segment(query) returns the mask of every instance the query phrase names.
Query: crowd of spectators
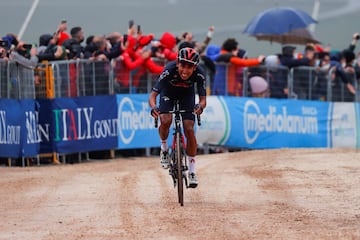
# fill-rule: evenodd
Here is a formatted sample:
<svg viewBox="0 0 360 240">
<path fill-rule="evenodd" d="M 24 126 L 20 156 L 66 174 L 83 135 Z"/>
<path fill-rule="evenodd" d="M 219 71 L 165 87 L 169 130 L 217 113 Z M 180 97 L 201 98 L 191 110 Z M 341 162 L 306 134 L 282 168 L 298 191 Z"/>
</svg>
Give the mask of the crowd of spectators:
<svg viewBox="0 0 360 240">
<path fill-rule="evenodd" d="M 339 89 L 341 84 L 346 87 L 347 93 L 350 97 L 356 95 L 358 82 L 360 75 L 360 51 L 357 55 L 355 51 L 359 37 L 359 33 L 354 33 L 349 46 L 339 51 L 312 44 L 305 45 L 303 49 L 298 49 L 294 46 L 288 45 L 282 46 L 281 53 L 276 53 L 266 56 L 249 57 L 249 53 L 238 42 L 235 38 L 226 38 L 221 45 L 210 44 L 215 31 L 214 27 L 210 26 L 203 41 L 195 41 L 191 32 L 185 32 L 177 36 L 166 30 L 160 37 L 153 34 L 144 34 L 142 28 L 132 20 L 129 20 L 127 33 L 113 32 L 107 35 L 95 36 L 86 34 L 81 26 L 73 26 L 69 32 L 67 20 L 61 20 L 55 32 L 42 34 L 39 38 L 37 46 L 27 44 L 12 33 L 5 34 L 0 41 L 0 59 L 4 61 L 13 60 L 26 67 L 35 68 L 39 63 L 56 61 L 85 59 L 99 63 L 112 63 L 114 85 L 116 93 L 128 93 L 130 83 L 135 91 L 139 87 L 141 80 L 145 73 L 150 72 L 156 76 L 162 72 L 165 63 L 176 60 L 178 50 L 183 47 L 193 47 L 200 53 L 202 67 L 206 68 L 211 80 L 210 94 L 221 95 L 244 96 L 244 89 L 250 93 L 245 96 L 264 98 L 292 98 L 307 99 L 307 89 L 311 86 L 315 91 L 311 99 L 320 100 L 325 99 L 328 78 L 331 77 L 333 89 Z M 300 67 L 308 68 L 315 72 L 316 80 L 309 86 L 308 75 L 304 76 L 305 80 L 294 82 L 294 87 L 301 86 L 295 90 L 289 88 L 288 82 L 289 70 Z M 247 75 L 247 85 L 244 81 L 244 75 Z M 127 154 L 132 155 L 131 150 L 127 150 Z M 76 96 L 75 92 L 70 96 Z"/>
<path fill-rule="evenodd" d="M 225 95 L 242 96 L 244 91 L 243 77 L 245 68 L 252 69 L 247 73 L 249 79 L 247 88 L 251 96 L 262 97 L 285 98 L 301 97 L 302 92 L 289 91 L 288 84 L 288 71 L 299 66 L 317 69 L 318 76 L 315 88 L 319 90 L 315 95 L 317 99 L 321 99 L 325 94 L 321 92 L 326 88 L 326 78 L 331 71 L 335 86 L 337 81 L 342 83 L 346 87 L 348 94 L 355 95 L 357 91 L 357 83 L 352 80 L 360 75 L 360 54 L 356 55 L 355 50 L 359 37 L 358 33 L 353 34 L 350 46 L 341 51 L 337 51 L 317 45 L 309 44 L 299 51 L 294 46 L 288 45 L 282 46 L 282 53 L 275 53 L 268 56 L 262 55 L 252 58 L 248 57 L 248 52 L 240 47 L 236 39 L 232 38 L 225 39 L 221 46 L 210 43 L 215 30 L 213 26 L 209 27 L 207 34 L 202 41 L 194 41 L 192 32 L 185 32 L 177 36 L 169 32 L 164 32 L 160 37 L 153 34 L 144 34 L 140 26 L 135 24 L 133 20 L 129 21 L 127 33 L 114 32 L 100 36 L 86 35 L 81 26 L 74 26 L 68 32 L 68 24 L 66 20 L 62 20 L 54 33 L 45 33 L 40 36 L 37 45 L 27 45 L 13 33 L 5 34 L 0 42 L 0 58 L 4 60 L 11 59 L 27 67 L 34 68 L 39 63 L 46 61 L 52 61 L 82 59 L 101 62 L 109 62 L 113 59 L 114 78 L 116 93 L 126 92 L 129 86 L 129 78 L 135 90 L 139 85 L 142 77 L 146 71 L 156 75 L 161 73 L 165 63 L 176 59 L 178 49 L 184 47 L 191 47 L 196 49 L 201 55 L 202 64 L 210 74 L 212 79 L 211 94 L 218 95 Z M 266 67 L 266 71 L 261 70 L 261 67 Z"/>
</svg>

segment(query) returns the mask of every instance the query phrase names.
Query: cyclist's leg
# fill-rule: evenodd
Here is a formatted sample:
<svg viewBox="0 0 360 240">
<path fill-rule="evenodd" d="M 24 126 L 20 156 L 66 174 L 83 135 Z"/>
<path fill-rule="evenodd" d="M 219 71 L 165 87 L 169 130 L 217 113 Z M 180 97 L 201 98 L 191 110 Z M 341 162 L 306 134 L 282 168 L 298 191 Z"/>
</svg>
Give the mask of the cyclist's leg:
<svg viewBox="0 0 360 240">
<path fill-rule="evenodd" d="M 166 142 L 168 138 L 169 132 L 172 122 L 172 114 L 167 113 L 164 113 L 160 114 L 160 123 L 159 130 L 158 128 L 160 138 L 162 142 L 164 141 Z M 174 102 L 168 96 L 161 94 L 160 97 L 159 104 L 159 108 L 160 112 L 168 112 L 172 110 L 174 106 Z"/>
<path fill-rule="evenodd" d="M 190 112 L 184 113 L 182 115 L 184 134 L 186 138 L 186 152 L 188 156 L 190 156 L 195 157 L 197 149 L 197 144 L 194 131 L 194 124 L 195 118 L 194 114 L 190 113 L 194 110 L 195 100 L 195 98 L 193 94 L 191 93 L 182 98 L 180 101 L 180 108 L 188 111 Z"/>
<path fill-rule="evenodd" d="M 160 125 L 158 129 L 161 143 L 160 162 L 161 166 L 166 170 L 169 166 L 170 158 L 168 148 L 167 140 L 169 135 L 169 131 L 172 121 L 172 114 L 167 113 L 163 113 L 161 114 L 160 115 Z M 171 102 L 168 97 L 160 95 L 160 99 L 159 106 L 160 112 L 167 112 L 171 110 L 172 110 L 173 106 L 172 100 Z"/>
<path fill-rule="evenodd" d="M 193 188 L 197 187 L 198 183 L 197 177 L 195 171 L 195 158 L 197 151 L 197 142 L 194 129 L 195 116 L 191 113 L 184 113 L 183 115 L 182 113 L 183 124 L 184 134 L 186 138 L 186 152 L 189 164 L 189 186 Z M 181 108 L 191 111 L 194 109 L 195 102 L 195 98 L 187 97 L 189 98 L 184 98 L 182 99 L 186 99 L 181 102 L 183 104 Z"/>
<path fill-rule="evenodd" d="M 172 121 L 172 115 L 170 114 L 161 114 L 160 117 L 160 119 L 159 134 L 161 141 L 166 141 L 168 139 L 169 131 Z"/>
<path fill-rule="evenodd" d="M 195 134 L 194 129 L 194 122 L 193 120 L 183 119 L 183 124 L 184 132 L 186 139 L 186 151 L 187 155 L 191 156 L 195 156 L 197 152 L 197 143 Z"/>
<path fill-rule="evenodd" d="M 194 188 L 198 187 L 198 181 L 196 173 L 195 165 L 196 161 L 195 158 L 197 151 L 197 141 L 195 136 L 194 127 L 194 121 L 192 120 L 183 120 L 184 129 L 184 133 L 187 140 L 186 150 L 187 154 L 187 157 L 189 165 L 189 187 Z"/>
</svg>

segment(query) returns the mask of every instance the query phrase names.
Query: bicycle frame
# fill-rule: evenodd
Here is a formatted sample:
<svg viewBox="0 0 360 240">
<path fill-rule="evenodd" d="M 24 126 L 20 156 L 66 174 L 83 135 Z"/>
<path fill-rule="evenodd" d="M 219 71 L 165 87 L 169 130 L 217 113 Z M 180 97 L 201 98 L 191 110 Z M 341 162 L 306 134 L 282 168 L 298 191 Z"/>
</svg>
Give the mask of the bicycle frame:
<svg viewBox="0 0 360 240">
<path fill-rule="evenodd" d="M 177 185 L 178 195 L 178 201 L 182 207 L 184 203 L 184 185 L 187 189 L 189 187 L 188 182 L 187 173 L 188 169 L 188 165 L 186 159 L 186 146 L 185 139 L 184 135 L 182 131 L 182 119 L 181 114 L 190 111 L 182 110 L 180 109 L 180 105 L 178 100 L 176 100 L 174 106 L 174 110 L 167 112 L 173 114 L 173 134 L 171 147 L 170 158 L 169 174 L 172 178 L 174 186 L 174 189 Z M 200 117 L 201 116 L 197 115 L 197 122 L 200 127 Z M 157 127 L 157 119 L 155 119 L 155 127 Z"/>
<path fill-rule="evenodd" d="M 171 149 L 171 160 L 169 170 L 169 174 L 172 178 L 174 183 L 175 188 L 177 184 L 178 196 L 178 200 L 181 206 L 183 206 L 184 200 L 184 194 L 183 190 L 185 185 L 188 189 L 188 181 L 186 171 L 187 173 L 188 168 L 185 156 L 186 156 L 185 151 L 186 148 L 185 143 L 185 138 L 182 132 L 182 124 L 181 113 L 186 111 L 181 111 L 177 100 L 175 103 L 175 108 L 173 112 L 174 116 L 174 125 L 173 129 L 174 129 L 172 142 Z"/>
</svg>

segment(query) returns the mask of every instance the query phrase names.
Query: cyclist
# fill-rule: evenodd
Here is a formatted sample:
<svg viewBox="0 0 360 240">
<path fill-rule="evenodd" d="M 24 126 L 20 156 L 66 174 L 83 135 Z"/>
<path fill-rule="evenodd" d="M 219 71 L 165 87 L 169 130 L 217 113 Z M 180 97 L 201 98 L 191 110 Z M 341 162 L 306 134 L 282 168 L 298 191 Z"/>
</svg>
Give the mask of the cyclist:
<svg viewBox="0 0 360 240">
<path fill-rule="evenodd" d="M 198 67 L 199 59 L 199 54 L 192 48 L 186 47 L 179 50 L 177 60 L 168 64 L 160 75 L 150 94 L 148 101 L 151 108 L 151 115 L 155 118 L 160 117 L 159 135 L 161 142 L 160 163 L 165 170 L 169 167 L 169 158 L 167 141 L 170 127 L 172 123 L 172 114 L 166 112 L 173 110 L 174 104 L 174 100 L 179 100 L 180 108 L 190 112 L 182 113 L 184 134 L 186 138 L 186 149 L 187 159 L 189 163 L 189 186 L 195 188 L 198 184 L 198 180 L 195 171 L 195 158 L 197 151 L 197 143 L 194 128 L 194 123 L 195 117 L 193 112 L 200 115 L 206 106 L 206 94 L 205 75 L 202 68 Z M 199 96 L 199 103 L 195 105 L 195 97 L 196 91 Z M 160 93 L 159 105 L 157 108 L 156 99 Z"/>
</svg>

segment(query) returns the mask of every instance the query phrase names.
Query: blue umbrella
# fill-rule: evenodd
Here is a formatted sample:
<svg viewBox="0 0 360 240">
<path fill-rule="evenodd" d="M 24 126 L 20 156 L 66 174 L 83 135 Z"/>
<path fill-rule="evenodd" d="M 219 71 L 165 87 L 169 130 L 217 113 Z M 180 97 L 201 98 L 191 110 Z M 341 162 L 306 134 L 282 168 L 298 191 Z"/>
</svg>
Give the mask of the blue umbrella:
<svg viewBox="0 0 360 240">
<path fill-rule="evenodd" d="M 313 23 L 317 23 L 318 22 L 305 12 L 301 10 L 288 7 L 276 7 L 264 11 L 256 16 L 250 21 L 246 27 L 243 32 L 251 35 L 264 34 L 281 34 L 292 31 L 299 28 L 304 28 Z"/>
</svg>

